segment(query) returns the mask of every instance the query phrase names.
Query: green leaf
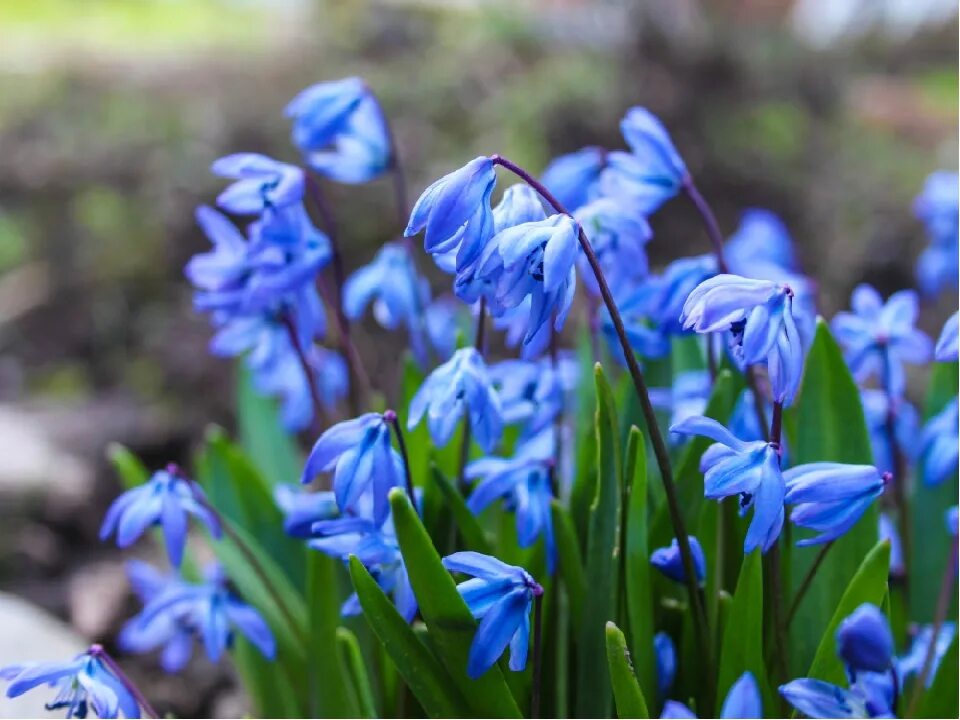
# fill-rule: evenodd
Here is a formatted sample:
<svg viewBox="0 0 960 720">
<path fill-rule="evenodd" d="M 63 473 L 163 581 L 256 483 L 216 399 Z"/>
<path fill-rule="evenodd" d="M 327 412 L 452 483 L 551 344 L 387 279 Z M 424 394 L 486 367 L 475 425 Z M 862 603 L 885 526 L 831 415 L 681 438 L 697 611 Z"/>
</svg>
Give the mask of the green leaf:
<svg viewBox="0 0 960 720">
<path fill-rule="evenodd" d="M 571 620 L 575 633 L 578 633 L 581 626 L 586 584 L 580 550 L 570 514 L 555 498 L 551 503 L 551 508 L 560 572 L 569 600 Z"/>
<path fill-rule="evenodd" d="M 281 426 L 276 400 L 260 395 L 253 388 L 250 371 L 240 363 L 237 375 L 237 419 L 241 443 L 258 469 L 272 486 L 282 483 L 299 483 L 303 462 L 293 437 Z"/>
<path fill-rule="evenodd" d="M 420 611 L 429 631 L 435 642 L 444 665 L 474 713 L 484 717 L 520 717 L 520 712 L 498 665 L 494 666 L 478 679 L 472 681 L 466 673 L 469 650 L 478 625 L 459 593 L 451 576 L 443 566 L 439 556 L 405 492 L 395 487 L 390 493 L 390 502 L 398 540 Z"/>
<path fill-rule="evenodd" d="M 613 622 L 607 622 L 605 628 L 607 661 L 616 705 L 618 718 L 649 718 L 649 713 L 644 696 L 633 670 L 624 635 Z"/>
<path fill-rule="evenodd" d="M 941 662 L 931 686 L 923 691 L 918 716 L 922 718 L 953 718 L 958 716 L 958 688 L 957 679 L 959 670 L 958 665 L 958 639 L 956 635 Z"/>
<path fill-rule="evenodd" d="M 750 671 L 763 692 L 767 688 L 763 651 L 763 623 L 758 620 L 763 617 L 763 581 L 761 555 L 758 549 L 744 556 L 742 566 L 728 617 L 721 647 L 717 699 L 718 712 L 731 687 L 744 672 Z M 769 691 L 764 693 L 765 707 L 772 707 Z"/>
<path fill-rule="evenodd" d="M 586 551 L 587 523 L 590 507 L 596 494 L 597 477 L 596 472 L 596 432 L 593 420 L 595 414 L 596 402 L 595 393 L 588 382 L 579 382 L 578 387 L 576 407 L 570 416 L 576 420 L 576 458 L 575 473 L 569 501 L 569 512 L 582 550 Z M 577 350 L 578 364 L 578 378 L 588 378 L 594 366 L 592 343 L 589 333 L 584 328 L 579 337 Z"/>
<path fill-rule="evenodd" d="M 827 461 L 860 464 L 872 464 L 872 451 L 862 408 L 859 389 L 850 374 L 839 348 L 821 317 L 818 321 L 815 339 L 809 351 L 801 390 L 796 405 L 787 411 L 797 435 L 789 438 L 788 450 L 792 464 Z M 837 540 L 820 567 L 815 580 L 803 600 L 792 622 L 789 640 L 791 670 L 799 675 L 815 655 L 818 640 L 826 630 L 831 614 L 864 558 L 877 539 L 878 516 L 875 504 L 845 535 Z M 794 593 L 802 581 L 819 551 L 817 547 L 789 549 L 791 566 L 790 575 Z"/>
<path fill-rule="evenodd" d="M 450 513 L 462 539 L 465 549 L 490 555 L 494 554 L 484 531 L 479 524 L 476 518 L 467 506 L 463 497 L 450 479 L 438 468 L 434 464 L 431 468 L 432 479 L 439 489 L 445 501 L 445 511 Z"/>
<path fill-rule="evenodd" d="M 456 687 L 452 678 L 430 650 L 418 639 L 415 632 L 400 615 L 393 604 L 359 560 L 351 556 L 349 565 L 351 578 L 365 617 L 370 627 L 392 659 L 400 675 L 430 718 L 466 717 L 471 714 L 470 707 Z"/>
<path fill-rule="evenodd" d="M 337 561 L 319 552 L 311 551 L 307 555 L 306 606 L 308 613 L 308 628 L 309 636 L 307 648 L 311 715 L 322 717 L 354 717 L 360 709 L 353 698 L 348 695 L 347 670 L 337 653 L 330 652 L 330 648 L 337 642 L 341 600 L 337 579 Z"/>
<path fill-rule="evenodd" d="M 585 569 L 588 592 L 585 596 L 578 648 L 577 717 L 607 717 L 612 699 L 606 690 L 609 686 L 609 671 L 605 662 L 604 629 L 607 621 L 615 617 L 618 581 L 618 563 L 621 487 L 621 470 L 618 427 L 612 392 L 599 363 L 594 368 L 597 397 L 596 432 L 597 436 L 597 491 L 590 508 Z"/>
<path fill-rule="evenodd" d="M 242 681 L 242 686 L 249 696 L 257 717 L 295 718 L 303 717 L 306 709 L 298 707 L 298 694 L 285 671 L 284 665 L 279 662 L 265 658 L 246 638 L 239 634 L 235 638 L 236 644 L 231 654 Z"/>
<path fill-rule="evenodd" d="M 374 718 L 378 717 L 372 688 L 363 658 L 355 635 L 348 628 L 339 627 L 336 631 L 336 640 L 340 653 L 340 660 L 350 680 L 349 684 L 353 690 L 354 699 L 357 710 L 350 717 Z"/>
<path fill-rule="evenodd" d="M 625 498 L 624 503 L 627 508 L 626 526 L 621 532 L 625 534 L 624 571 L 626 610 L 631 641 L 632 654 L 638 679 L 645 695 L 656 697 L 657 687 L 655 658 L 653 645 L 654 629 L 653 599 L 649 560 L 650 554 L 647 542 L 648 528 L 647 518 L 648 512 L 647 462 L 645 441 L 642 432 L 633 426 L 628 437 L 624 476 Z"/>
<path fill-rule="evenodd" d="M 114 442 L 109 444 L 107 448 L 107 457 L 116 470 L 125 490 L 134 488 L 147 482 L 150 476 L 150 472 L 136 456 L 129 449 L 122 445 Z"/>
<path fill-rule="evenodd" d="M 843 665 L 836 653 L 836 631 L 842 621 L 863 603 L 870 603 L 880 607 L 887 591 L 887 582 L 889 571 L 890 547 L 886 540 L 877 545 L 869 552 L 845 589 L 826 628 L 823 632 L 812 663 L 806 676 L 843 686 L 846 677 Z M 797 623 L 798 619 L 794 618 L 793 622 Z"/>
</svg>

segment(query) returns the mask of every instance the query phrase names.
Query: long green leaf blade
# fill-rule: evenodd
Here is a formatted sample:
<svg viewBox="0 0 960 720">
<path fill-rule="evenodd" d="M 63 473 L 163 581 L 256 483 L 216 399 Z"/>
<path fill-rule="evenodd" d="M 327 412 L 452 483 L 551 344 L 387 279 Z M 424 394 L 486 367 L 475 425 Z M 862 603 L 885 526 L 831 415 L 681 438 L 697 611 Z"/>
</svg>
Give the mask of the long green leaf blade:
<svg viewBox="0 0 960 720">
<path fill-rule="evenodd" d="M 467 506 L 463 497 L 452 481 L 435 465 L 431 467 L 432 477 L 446 503 L 446 511 L 452 515 L 455 524 L 464 544 L 465 549 L 492 555 L 493 551 L 484 531 L 473 514 Z"/>
<path fill-rule="evenodd" d="M 555 498 L 551 503 L 551 510 L 557 547 L 560 573 L 569 601 L 571 620 L 575 633 L 578 633 L 582 623 L 583 605 L 587 587 L 584 573 L 579 544 L 570 514 Z"/>
<path fill-rule="evenodd" d="M 607 660 L 616 706 L 618 718 L 649 718 L 649 712 L 644 696 L 633 670 L 624 635 L 613 622 L 607 622 L 605 630 Z"/>
<path fill-rule="evenodd" d="M 330 651 L 337 640 L 341 604 L 336 572 L 336 560 L 316 551 L 310 551 L 307 556 L 307 597 L 309 643 L 307 647 L 311 710 L 314 715 L 321 717 L 354 717 L 360 709 L 347 692 L 346 669 L 338 654 Z"/>
</svg>

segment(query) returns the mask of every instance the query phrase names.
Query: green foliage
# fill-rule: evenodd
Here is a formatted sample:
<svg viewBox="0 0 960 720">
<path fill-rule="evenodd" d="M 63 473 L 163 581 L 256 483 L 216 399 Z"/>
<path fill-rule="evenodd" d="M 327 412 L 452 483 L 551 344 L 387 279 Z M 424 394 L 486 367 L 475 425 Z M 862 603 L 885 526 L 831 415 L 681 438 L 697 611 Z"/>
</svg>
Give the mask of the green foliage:
<svg viewBox="0 0 960 720">
<path fill-rule="evenodd" d="M 613 622 L 607 622 L 605 629 L 607 661 L 615 700 L 618 717 L 623 718 L 649 718 L 649 713 L 645 699 L 632 667 L 624 635 Z"/>
<path fill-rule="evenodd" d="M 302 474 L 303 460 L 293 437 L 281 427 L 276 402 L 257 393 L 252 387 L 250 372 L 240 364 L 237 371 L 237 412 L 240 443 L 252 462 L 271 486 L 286 483 L 298 483 Z"/>
</svg>

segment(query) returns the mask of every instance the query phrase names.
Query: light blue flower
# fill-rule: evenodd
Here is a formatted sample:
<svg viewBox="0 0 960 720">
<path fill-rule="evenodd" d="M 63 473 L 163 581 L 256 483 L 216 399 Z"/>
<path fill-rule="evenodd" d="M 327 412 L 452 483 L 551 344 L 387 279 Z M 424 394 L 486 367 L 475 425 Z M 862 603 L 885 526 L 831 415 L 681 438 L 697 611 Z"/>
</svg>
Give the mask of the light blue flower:
<svg viewBox="0 0 960 720">
<path fill-rule="evenodd" d="M 748 553 L 760 546 L 765 553 L 778 538 L 784 519 L 784 506 L 785 485 L 775 445 L 761 441 L 743 442 L 716 421 L 705 417 L 693 417 L 671 427 L 669 431 L 689 435 L 701 435 L 717 441 L 706 450 L 701 458 L 700 468 L 704 474 L 704 494 L 706 498 L 719 500 L 726 497 L 739 495 L 741 516 L 751 507 L 755 509 L 745 539 L 743 552 Z"/>
<path fill-rule="evenodd" d="M 665 576 L 679 583 L 686 583 L 686 575 L 677 539 L 673 538 L 670 546 L 655 549 L 650 557 L 651 564 Z M 688 536 L 690 548 L 694 563 L 697 583 L 702 584 L 706 575 L 706 558 L 698 540 L 693 536 Z"/>
<path fill-rule="evenodd" d="M 905 383 L 903 363 L 923 364 L 929 360 L 932 352 L 932 343 L 924 333 L 915 327 L 918 313 L 918 299 L 915 292 L 907 290 L 896 292 L 884 303 L 880 295 L 870 285 L 860 284 L 853 292 L 851 299 L 852 312 L 837 313 L 830 325 L 837 340 L 843 348 L 847 363 L 858 382 L 864 382 L 872 376 L 878 376 L 886 390 L 894 396 L 902 395 Z"/>
<path fill-rule="evenodd" d="M 960 333 L 960 320 L 956 311 L 945 323 L 935 347 L 934 356 L 937 361 L 944 362 L 958 361 L 958 333 Z"/>
<path fill-rule="evenodd" d="M 368 305 L 373 304 L 375 318 L 380 325 L 389 330 L 396 330 L 401 324 L 406 326 L 411 335 L 419 338 L 423 331 L 423 316 L 424 308 L 429 300 L 429 288 L 425 279 L 419 277 L 408 249 L 403 243 L 387 243 L 380 249 L 372 262 L 354 272 L 346 281 L 343 290 L 343 306 L 345 315 L 354 322 L 360 319 Z"/>
<path fill-rule="evenodd" d="M 948 478 L 956 474 L 960 452 L 960 442 L 958 438 L 958 398 L 953 398 L 942 410 L 928 420 L 922 430 L 920 437 L 920 455 L 922 459 L 924 482 L 929 486 L 938 485 Z"/>
<path fill-rule="evenodd" d="M 881 471 L 894 473 L 898 469 L 894 467 L 893 453 L 894 449 L 891 445 L 888 427 L 888 416 L 891 406 L 890 396 L 884 391 L 876 389 L 861 389 L 861 396 L 867 428 L 869 433 L 875 466 Z M 903 457 L 911 458 L 915 455 L 916 439 L 919 428 L 919 417 L 915 408 L 904 396 L 892 400 L 895 440 L 898 450 Z"/>
<path fill-rule="evenodd" d="M 48 686 L 58 691 L 55 698 L 45 706 L 47 710 L 66 710 L 66 718 L 85 718 L 91 708 L 98 718 L 118 718 L 122 715 L 126 718 L 141 718 L 141 709 L 133 694 L 98 655 L 91 650 L 81 654 L 68 661 L 56 662 L 27 663 L 0 668 L 0 679 L 10 681 L 6 694 L 8 698 L 15 698 L 37 687 Z"/>
<path fill-rule="evenodd" d="M 892 665 L 894 653 L 894 640 L 888 621 L 882 612 L 876 606 L 869 603 L 863 603 L 841 621 L 836 633 L 837 654 L 845 664 L 852 678 L 862 671 L 878 673 L 886 672 Z"/>
<path fill-rule="evenodd" d="M 605 168 L 607 151 L 603 148 L 591 146 L 556 158 L 547 166 L 541 177 L 542 183 L 567 210 L 573 212 L 597 196 L 601 171 Z"/>
<path fill-rule="evenodd" d="M 458 332 L 460 331 L 463 306 L 451 296 L 442 296 L 432 300 L 425 310 L 424 323 L 428 341 L 437 357 L 442 361 L 448 360 L 456 349 Z"/>
<path fill-rule="evenodd" d="M 313 536 L 312 529 L 315 522 L 336 518 L 340 513 L 335 494 L 331 491 L 311 491 L 282 484 L 275 487 L 273 493 L 274 501 L 284 515 L 284 530 L 291 537 L 307 539 Z"/>
<path fill-rule="evenodd" d="M 478 259 L 494 229 L 490 199 L 496 180 L 495 168 L 490 157 L 481 156 L 436 181 L 424 191 L 414 206 L 404 234 L 409 237 L 424 231 L 424 249 L 431 254 L 445 254 L 455 250 L 457 254 L 455 266 L 458 272 L 466 268 Z"/>
<path fill-rule="evenodd" d="M 762 718 L 762 701 L 756 681 L 751 672 L 744 672 L 731 687 L 722 705 L 719 717 L 723 719 L 745 719 Z M 668 700 L 665 704 L 660 717 L 665 718 L 688 719 L 697 717 L 687 706 L 676 701 Z"/>
<path fill-rule="evenodd" d="M 796 260 L 792 239 L 784 223 L 775 213 L 761 209 L 748 209 L 742 213 L 739 227 L 724 245 L 723 254 L 728 265 L 735 274 L 756 277 L 757 264 L 771 265 L 783 271 L 796 271 Z"/>
<path fill-rule="evenodd" d="M 709 372 L 705 370 L 690 370 L 676 374 L 670 388 L 650 388 L 651 401 L 657 409 L 671 412 L 670 425 L 676 425 L 690 417 L 703 415 L 712 390 L 712 382 Z M 675 436 L 671 436 L 672 442 L 679 439 Z"/>
<path fill-rule="evenodd" d="M 674 682 L 676 671 L 676 649 L 671 637 L 665 632 L 657 632 L 653 638 L 658 690 L 660 697 L 666 697 Z"/>
<path fill-rule="evenodd" d="M 217 206 L 229 212 L 239 214 L 258 214 L 269 208 L 279 208 L 302 201 L 304 190 L 304 174 L 301 168 L 255 153 L 237 153 L 220 158 L 211 165 L 212 174 L 237 181 L 225 189 L 217 198 Z"/>
<path fill-rule="evenodd" d="M 376 98 L 368 93 L 348 117 L 341 130 L 332 137 L 327 148 L 304 149 L 307 163 L 318 173 L 335 181 L 350 184 L 358 184 L 370 181 L 384 172 L 393 160 L 389 134 L 381 108 Z"/>
<path fill-rule="evenodd" d="M 916 271 L 919 286 L 925 295 L 935 295 L 943 289 L 957 286 L 958 262 L 958 198 L 958 176 L 956 172 L 938 171 L 928 177 L 921 193 L 914 201 L 914 212 L 925 225 L 930 244 L 921 254 L 918 261 Z"/>
<path fill-rule="evenodd" d="M 799 678 L 779 687 L 779 692 L 796 710 L 811 718 L 884 718 L 893 716 L 891 707 L 892 699 L 889 688 L 881 684 L 864 682 L 856 683 L 848 690 L 824 681 L 811 678 Z"/>
<path fill-rule="evenodd" d="M 187 537 L 188 515 L 192 515 L 206 526 L 211 535 L 218 538 L 222 532 L 216 517 L 203 503 L 203 493 L 199 486 L 180 474 L 177 468 L 171 466 L 164 470 L 156 471 L 146 483 L 125 492 L 112 503 L 106 514 L 100 529 L 100 539 L 105 540 L 115 533 L 118 547 L 127 548 L 150 526 L 159 524 L 162 528 L 168 555 L 173 566 L 180 566 Z"/>
<path fill-rule="evenodd" d="M 945 514 L 945 522 L 948 532 L 954 537 L 956 537 L 958 533 L 958 524 L 960 524 L 960 516 L 958 516 L 958 506 L 954 505 L 947 510 Z"/>
<path fill-rule="evenodd" d="M 907 653 L 897 660 L 897 670 L 903 684 L 912 676 L 918 676 L 924 665 L 933 637 L 934 625 L 923 625 L 917 632 L 914 637 Z M 941 626 L 937 635 L 932 664 L 926 680 L 927 689 L 932 685 L 942 661 L 953 641 L 956 634 L 956 623 L 947 620 Z"/>
<path fill-rule="evenodd" d="M 641 279 L 647 275 L 649 269 L 646 246 L 653 234 L 646 217 L 630 204 L 609 197 L 601 197 L 580 208 L 575 212 L 575 217 L 588 237 L 608 283 L 614 292 L 628 283 Z M 594 296 L 599 296 L 599 286 L 584 254 L 577 259 L 587 288 Z"/>
<path fill-rule="evenodd" d="M 501 405 L 498 395 L 494 389 L 482 356 L 473 348 L 461 348 L 446 362 L 435 369 L 426 379 L 411 401 L 409 409 L 408 429 L 412 430 L 425 415 L 431 438 L 438 447 L 445 446 L 451 438 L 461 416 L 468 414 L 473 437 L 485 452 L 492 452 L 502 433 L 503 425 Z"/>
<path fill-rule="evenodd" d="M 735 404 L 728 423 L 728 427 L 735 436 L 746 441 L 764 441 L 766 428 L 761 427 L 752 391 L 747 387 L 740 394 Z M 772 403 L 764 400 L 764 414 L 767 419 L 772 418 Z M 781 447 L 781 457 L 785 463 L 788 457 L 788 450 L 786 446 L 786 438 L 784 438 Z"/>
<path fill-rule="evenodd" d="M 519 445 L 512 458 L 488 457 L 472 461 L 466 466 L 465 477 L 470 480 L 478 480 L 467 501 L 468 508 L 475 514 L 479 514 L 497 499 L 503 499 L 506 509 L 514 512 L 516 517 L 517 541 L 521 548 L 530 547 L 539 537 L 543 537 L 547 555 L 548 571 L 552 574 L 555 568 L 557 548 L 555 543 L 551 511 L 552 492 L 551 485 L 551 473 L 555 463 L 555 432 L 549 426 L 534 437 Z"/>
<path fill-rule="evenodd" d="M 656 319 L 660 309 L 658 291 L 660 287 L 657 278 L 648 278 L 640 282 L 634 290 L 625 293 L 624 287 L 620 289 L 620 297 L 615 297 L 617 307 L 621 315 L 627 339 L 631 349 L 642 357 L 651 359 L 662 358 L 670 353 L 670 337 Z M 618 363 L 625 366 L 625 360 L 617 331 L 608 310 L 604 304 L 599 307 L 599 318 L 600 330 L 607 343 L 609 352 Z"/>
<path fill-rule="evenodd" d="M 892 578 L 901 578 L 905 575 L 906 570 L 901 539 L 895 523 L 886 512 L 880 512 L 878 519 L 878 540 L 889 542 L 890 548 L 890 564 L 889 573 Z"/>
<path fill-rule="evenodd" d="M 832 541 L 844 534 L 855 524 L 867 509 L 883 492 L 886 482 L 890 481 L 890 474 L 883 475 L 872 465 L 852 465 L 828 462 L 815 462 L 794 467 L 782 473 L 787 487 L 785 502 L 795 506 L 789 518 L 795 525 L 819 532 L 818 536 L 798 541 L 797 546 L 814 545 Z"/>
<path fill-rule="evenodd" d="M 515 672 L 525 669 L 528 653 L 530 629 L 530 613 L 534 598 L 542 594 L 543 589 L 524 569 L 506 564 L 493 557 L 475 552 L 463 551 L 446 556 L 442 562 L 449 571 L 471 575 L 472 579 L 460 583 L 457 588 L 473 616 L 481 621 L 469 650 L 467 673 L 473 679 L 480 678 L 510 646 L 509 668 Z"/>
<path fill-rule="evenodd" d="M 388 494 L 392 487 L 403 485 L 405 471 L 402 458 L 391 444 L 391 427 L 381 413 L 367 413 L 356 418 L 336 424 L 324 432 L 317 441 L 307 459 L 302 476 L 302 483 L 309 483 L 321 472 L 334 472 L 333 488 L 340 511 L 346 513 L 356 508 L 361 496 L 370 489 L 373 499 L 373 520 L 378 524 L 384 521 L 389 511 Z"/>
<path fill-rule="evenodd" d="M 370 94 L 362 78 L 351 77 L 339 80 L 324 82 L 313 85 L 301 91 L 289 102 L 284 111 L 285 115 L 293 120 L 292 137 L 293 144 L 306 153 L 321 150 L 334 143 L 335 139 L 347 129 L 351 118 L 361 104 Z"/>
<path fill-rule="evenodd" d="M 680 334 L 683 330 L 681 320 L 684 304 L 692 291 L 699 285 L 717 273 L 716 258 L 712 255 L 702 255 L 682 258 L 669 263 L 657 281 L 655 304 L 658 314 L 654 316 L 657 323 L 668 334 Z"/>
<path fill-rule="evenodd" d="M 543 358 L 537 361 L 503 360 L 489 367 L 489 375 L 496 388 L 501 404 L 503 422 L 508 425 L 518 425 L 522 426 L 521 437 L 529 438 L 551 424 L 562 410 L 569 393 L 575 388 L 579 371 L 577 362 L 568 352 L 558 355 L 556 365 L 551 358 Z"/>
<path fill-rule="evenodd" d="M 928 297 L 934 296 L 943 290 L 957 287 L 958 266 L 960 266 L 960 252 L 956 240 L 951 244 L 931 244 L 920 253 L 915 270 L 918 286 L 923 294 Z"/>
</svg>

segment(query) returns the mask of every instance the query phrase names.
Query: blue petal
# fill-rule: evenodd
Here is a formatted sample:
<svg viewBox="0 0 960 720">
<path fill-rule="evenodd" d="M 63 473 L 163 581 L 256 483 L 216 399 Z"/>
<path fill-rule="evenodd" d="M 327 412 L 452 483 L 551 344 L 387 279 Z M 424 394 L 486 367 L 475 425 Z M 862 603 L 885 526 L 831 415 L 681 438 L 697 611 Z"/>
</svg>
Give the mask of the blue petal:
<svg viewBox="0 0 960 720">
<path fill-rule="evenodd" d="M 751 672 L 745 672 L 732 686 L 723 704 L 720 714 L 720 718 L 740 718 L 745 719 L 762 718 L 762 702 L 757 684 Z"/>
<path fill-rule="evenodd" d="M 503 653 L 515 632 L 522 626 L 523 618 L 529 609 L 528 590 L 521 588 L 508 593 L 492 606 L 481 621 L 470 648 L 468 659 L 467 673 L 473 679 L 479 678 L 492 666 Z"/>
</svg>

